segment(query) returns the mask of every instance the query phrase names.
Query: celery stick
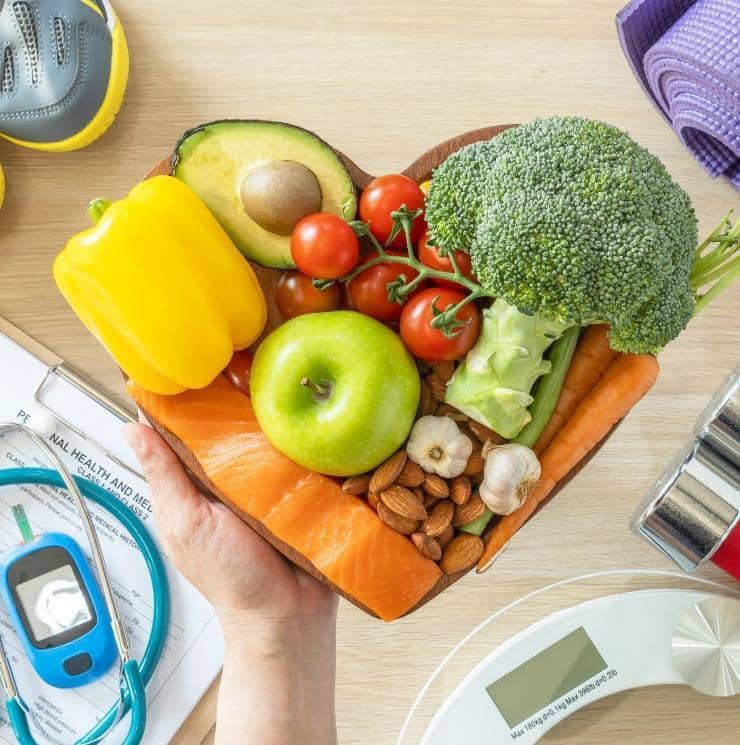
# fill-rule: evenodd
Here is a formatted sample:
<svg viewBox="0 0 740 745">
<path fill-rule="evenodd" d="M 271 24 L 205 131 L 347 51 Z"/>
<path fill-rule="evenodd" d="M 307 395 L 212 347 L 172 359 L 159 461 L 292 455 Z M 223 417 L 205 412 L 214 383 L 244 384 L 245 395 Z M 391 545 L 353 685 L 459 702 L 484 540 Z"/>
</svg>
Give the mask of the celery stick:
<svg viewBox="0 0 740 745">
<path fill-rule="evenodd" d="M 512 441 L 531 448 L 535 443 L 551 418 L 558 401 L 566 373 L 570 365 L 579 337 L 581 329 L 576 326 L 569 329 L 553 344 L 549 357 L 552 366 L 550 372 L 539 380 L 534 400 L 529 409 L 531 420 L 524 428 Z"/>
<path fill-rule="evenodd" d="M 490 521 L 494 514 L 487 508 L 482 516 L 476 520 L 461 527 L 460 531 L 480 536 Z"/>
</svg>

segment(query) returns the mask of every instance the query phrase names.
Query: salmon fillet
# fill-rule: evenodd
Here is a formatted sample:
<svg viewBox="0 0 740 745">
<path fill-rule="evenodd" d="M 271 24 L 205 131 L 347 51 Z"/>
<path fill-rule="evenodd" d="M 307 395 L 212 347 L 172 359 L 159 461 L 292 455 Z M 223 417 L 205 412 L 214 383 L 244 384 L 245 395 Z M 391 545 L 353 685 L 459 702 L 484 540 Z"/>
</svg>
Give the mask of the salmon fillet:
<svg viewBox="0 0 740 745">
<path fill-rule="evenodd" d="M 129 392 L 143 410 L 184 444 L 194 455 L 207 477 L 227 499 L 250 516 L 260 521 L 274 536 L 299 552 L 337 587 L 387 621 L 398 618 L 415 606 L 440 578 L 441 572 L 435 563 L 421 556 L 409 540 L 386 525 L 362 499 L 345 493 L 335 481 L 298 465 L 274 449 L 259 428 L 249 398 L 220 375 L 209 387 L 172 396 L 152 394 L 129 382 Z"/>
</svg>

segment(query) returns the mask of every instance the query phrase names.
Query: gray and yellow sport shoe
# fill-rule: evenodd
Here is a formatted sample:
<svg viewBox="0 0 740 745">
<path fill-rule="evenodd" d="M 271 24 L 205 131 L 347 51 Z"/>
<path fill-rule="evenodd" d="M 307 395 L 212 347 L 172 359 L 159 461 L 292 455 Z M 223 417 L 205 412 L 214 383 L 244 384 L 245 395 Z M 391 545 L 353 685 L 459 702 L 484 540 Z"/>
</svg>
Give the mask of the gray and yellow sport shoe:
<svg viewBox="0 0 740 745">
<path fill-rule="evenodd" d="M 100 137 L 112 123 L 121 105 L 128 77 L 129 57 L 125 37 L 119 21 L 107 0 L 0 0 L 0 136 L 22 146 L 48 151 L 68 151 L 84 147 Z"/>
</svg>

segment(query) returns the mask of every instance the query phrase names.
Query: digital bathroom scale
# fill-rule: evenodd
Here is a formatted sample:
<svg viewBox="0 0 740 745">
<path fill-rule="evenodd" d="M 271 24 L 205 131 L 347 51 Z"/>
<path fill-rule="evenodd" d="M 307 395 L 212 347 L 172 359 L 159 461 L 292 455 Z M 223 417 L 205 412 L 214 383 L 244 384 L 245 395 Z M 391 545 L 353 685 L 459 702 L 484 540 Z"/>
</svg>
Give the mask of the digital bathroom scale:
<svg viewBox="0 0 740 745">
<path fill-rule="evenodd" d="M 712 743 L 738 742 L 740 725 L 740 594 L 720 584 L 670 573 L 625 571 L 565 582 L 532 594 L 495 614 L 469 635 L 443 662 L 420 693 L 398 739 L 399 745 L 498 745 L 511 742 L 526 744 L 551 742 L 616 743 L 631 734 L 630 727 L 656 726 L 659 731 L 645 733 L 645 742 L 706 742 L 707 727 L 726 723 L 734 735 L 712 738 Z M 658 707 L 639 715 L 642 691 L 658 686 L 662 695 Z M 578 723 L 566 737 L 557 737 L 558 727 L 572 716 Z M 612 705 L 624 709 L 615 719 L 617 730 L 604 715 Z M 674 709 L 678 721 L 685 721 L 683 734 L 670 732 Z M 589 719 L 588 708 L 598 706 L 600 714 Z M 609 728 L 599 740 L 599 726 Z M 696 726 L 693 740 L 685 731 Z"/>
</svg>

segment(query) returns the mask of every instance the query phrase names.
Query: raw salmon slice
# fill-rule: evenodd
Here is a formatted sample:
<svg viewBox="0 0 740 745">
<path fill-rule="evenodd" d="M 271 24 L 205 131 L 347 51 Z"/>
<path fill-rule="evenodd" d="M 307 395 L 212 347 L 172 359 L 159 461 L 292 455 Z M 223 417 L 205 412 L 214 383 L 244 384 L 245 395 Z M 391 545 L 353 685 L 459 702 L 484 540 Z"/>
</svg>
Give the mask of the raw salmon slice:
<svg viewBox="0 0 740 745">
<path fill-rule="evenodd" d="M 129 383 L 129 393 L 147 414 L 181 441 L 193 454 L 207 477 L 230 503 L 262 523 L 274 536 L 302 554 L 339 589 L 387 621 L 400 617 L 416 605 L 440 578 L 441 572 L 436 564 L 420 555 L 409 540 L 384 524 L 363 500 L 343 492 L 333 480 L 298 465 L 273 448 L 260 429 L 248 398 L 220 375 L 209 387 L 172 396 L 155 395 Z"/>
</svg>

